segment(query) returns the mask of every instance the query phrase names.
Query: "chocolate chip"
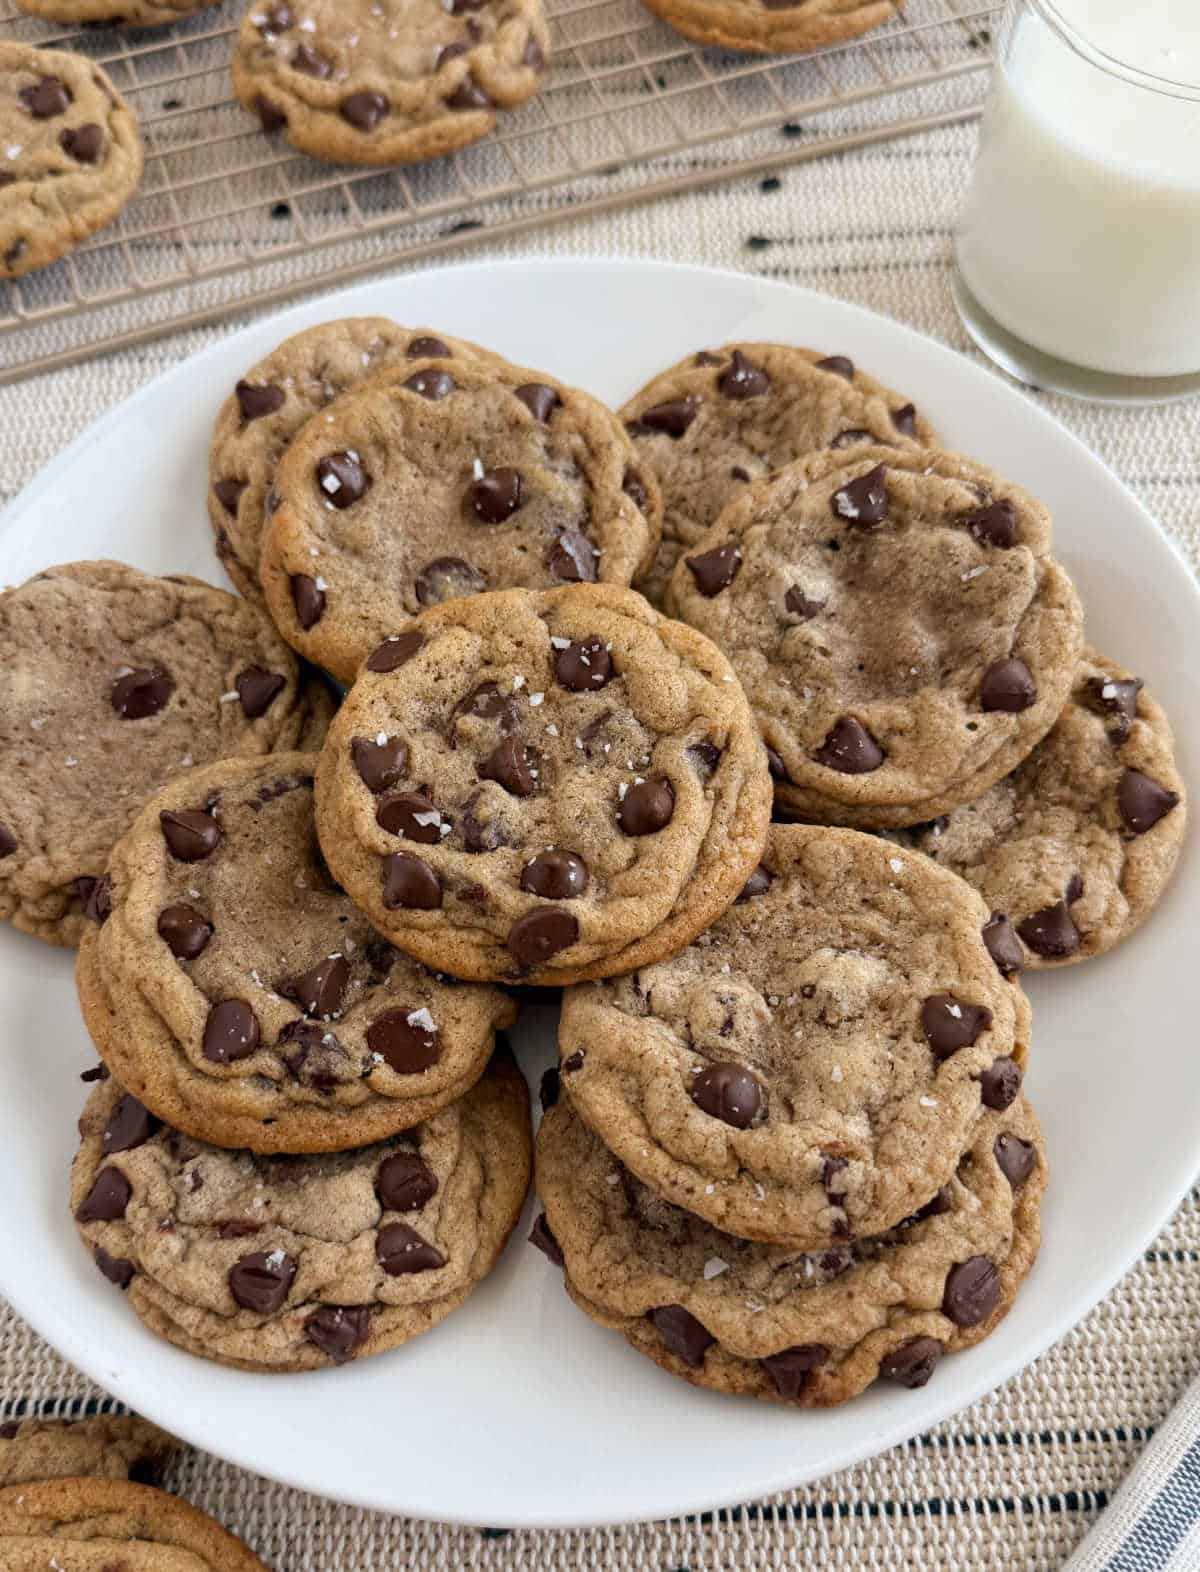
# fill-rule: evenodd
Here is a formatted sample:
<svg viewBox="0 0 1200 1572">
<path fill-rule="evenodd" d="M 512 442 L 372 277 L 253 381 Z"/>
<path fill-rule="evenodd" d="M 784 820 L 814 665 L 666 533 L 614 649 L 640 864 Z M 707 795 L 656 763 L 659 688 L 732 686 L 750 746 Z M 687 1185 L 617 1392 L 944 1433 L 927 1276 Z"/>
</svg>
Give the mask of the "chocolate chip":
<svg viewBox="0 0 1200 1572">
<path fill-rule="evenodd" d="M 915 436 L 916 428 L 916 412 L 915 407 L 911 402 L 890 412 L 893 426 L 903 435 L 910 437 Z"/>
<path fill-rule="evenodd" d="M 520 508 L 524 499 L 524 487 L 520 472 L 511 466 L 487 470 L 468 487 L 466 495 L 469 508 L 480 521 L 490 524 L 503 523 Z"/>
<path fill-rule="evenodd" d="M 704 553 L 685 559 L 700 594 L 711 599 L 733 582 L 741 568 L 742 560 L 742 549 L 730 543 L 712 548 Z"/>
<path fill-rule="evenodd" d="M 82 876 L 73 881 L 75 897 L 79 900 L 84 914 L 89 920 L 102 925 L 111 913 L 112 907 L 112 887 L 110 878 L 106 875 L 100 877 Z"/>
<path fill-rule="evenodd" d="M 427 400 L 438 401 L 448 396 L 457 386 L 450 374 L 439 369 L 425 369 L 415 373 L 405 381 L 404 386 Z"/>
<path fill-rule="evenodd" d="M 1044 958 L 1060 958 L 1074 953 L 1080 947 L 1081 937 L 1072 919 L 1066 901 L 1060 901 L 1027 917 L 1017 925 L 1017 932 L 1028 948 Z"/>
<path fill-rule="evenodd" d="M 545 1212 L 541 1212 L 535 1221 L 529 1237 L 529 1242 L 542 1252 L 553 1265 L 563 1267 L 565 1263 L 562 1251 L 547 1221 Z"/>
<path fill-rule="evenodd" d="M 719 1062 L 707 1066 L 695 1076 L 690 1091 L 691 1100 L 705 1113 L 735 1128 L 744 1129 L 751 1125 L 764 1105 L 762 1091 L 757 1079 L 747 1070 L 737 1063 Z"/>
<path fill-rule="evenodd" d="M 666 1347 L 689 1367 L 694 1369 L 702 1367 L 706 1351 L 717 1340 L 692 1314 L 679 1304 L 672 1304 L 652 1309 L 648 1315 Z"/>
<path fill-rule="evenodd" d="M 93 1260 L 103 1276 L 123 1291 L 128 1287 L 136 1272 L 134 1263 L 126 1259 L 113 1257 L 99 1245 L 93 1249 Z"/>
<path fill-rule="evenodd" d="M 20 1428 L 20 1422 L 16 1420 L 11 1420 L 0 1424 L 0 1440 L 13 1440 L 17 1435 Z"/>
<path fill-rule="evenodd" d="M 62 80 L 52 75 L 42 75 L 36 85 L 22 88 L 18 95 L 21 102 L 35 119 L 48 119 L 65 112 L 73 101 L 73 94 Z"/>
<path fill-rule="evenodd" d="M 80 1074 L 79 1080 L 86 1084 L 106 1081 L 111 1077 L 107 1067 L 101 1062 Z"/>
<path fill-rule="evenodd" d="M 576 942 L 579 936 L 578 922 L 573 915 L 558 908 L 538 908 L 528 912 L 514 922 L 509 930 L 505 946 L 519 969 L 525 971 L 545 965 L 552 957 Z"/>
<path fill-rule="evenodd" d="M 824 1344 L 803 1344 L 786 1349 L 779 1353 L 764 1357 L 760 1362 L 770 1377 L 780 1397 L 787 1401 L 794 1401 L 799 1398 L 814 1370 L 829 1359 L 830 1349 Z"/>
<path fill-rule="evenodd" d="M 573 852 L 556 849 L 552 849 L 540 853 L 524 865 L 520 878 L 520 889 L 545 899 L 562 900 L 580 897 L 588 887 L 589 875 L 585 861 Z"/>
<path fill-rule="evenodd" d="M 401 737 L 385 737 L 381 740 L 356 736 L 351 742 L 351 758 L 359 777 L 371 792 L 377 794 L 397 785 L 403 776 L 408 761 L 408 749 Z"/>
<path fill-rule="evenodd" d="M 493 101 L 472 76 L 467 75 L 445 100 L 447 107 L 457 111 L 487 110 L 494 107 Z"/>
<path fill-rule="evenodd" d="M 279 990 L 297 1002 L 307 1016 L 324 1020 L 331 1019 L 339 1012 L 350 976 L 350 964 L 343 955 L 331 955 L 324 958 L 311 968 L 287 981 Z"/>
<path fill-rule="evenodd" d="M 853 381 L 855 376 L 855 367 L 853 362 L 850 358 L 840 355 L 834 355 L 821 359 L 815 363 L 817 369 L 834 374 L 848 381 Z"/>
<path fill-rule="evenodd" d="M 580 531 L 566 528 L 549 547 L 545 558 L 547 569 L 555 578 L 564 582 L 595 582 L 597 577 L 598 552 Z"/>
<path fill-rule="evenodd" d="M 447 1260 L 440 1251 L 407 1224 L 394 1222 L 378 1230 L 376 1245 L 376 1258 L 385 1273 L 390 1276 L 412 1275 L 442 1268 Z"/>
<path fill-rule="evenodd" d="M 374 1054 L 378 1054 L 396 1073 L 407 1075 L 422 1073 L 439 1061 L 442 1052 L 436 1028 L 423 1024 L 429 1013 L 426 1009 L 411 1011 L 402 1008 L 386 1011 L 374 1019 L 366 1033 L 367 1048 Z"/>
<path fill-rule="evenodd" d="M 66 129 L 60 133 L 59 142 L 64 151 L 78 162 L 87 165 L 95 165 L 103 148 L 104 140 L 102 127 L 95 123 L 88 123 L 74 129 Z"/>
<path fill-rule="evenodd" d="M 243 418 L 248 422 L 270 415 L 282 407 L 285 402 L 286 396 L 283 389 L 272 384 L 253 384 L 243 380 L 236 383 L 235 392 Z"/>
<path fill-rule="evenodd" d="M 1148 831 L 1179 804 L 1180 798 L 1176 792 L 1166 789 L 1150 777 L 1135 769 L 1127 768 L 1123 773 L 1118 784 L 1117 799 L 1120 814 L 1130 832 L 1136 836 Z"/>
<path fill-rule="evenodd" d="M 881 464 L 850 481 L 832 493 L 829 505 L 834 516 L 858 527 L 875 527 L 887 518 L 890 499 L 886 484 L 886 467 Z"/>
<path fill-rule="evenodd" d="M 255 1252 L 240 1258 L 229 1272 L 228 1281 L 232 1297 L 240 1307 L 259 1315 L 273 1315 L 285 1302 L 296 1274 L 297 1262 L 281 1249 L 269 1252 Z"/>
<path fill-rule="evenodd" d="M 418 1153 L 403 1151 L 384 1159 L 379 1168 L 376 1186 L 378 1197 L 385 1211 L 410 1212 L 421 1210 L 439 1190 L 439 1181 L 432 1169 Z"/>
<path fill-rule="evenodd" d="M 380 826 L 391 834 L 402 836 L 420 844 L 437 845 L 444 838 L 441 834 L 442 816 L 430 798 L 420 793 L 400 793 L 384 797 L 377 808 L 376 819 Z"/>
<path fill-rule="evenodd" d="M 160 825 L 168 850 L 175 859 L 187 863 L 199 862 L 211 855 L 222 839 L 222 832 L 215 818 L 207 812 L 186 809 L 177 811 L 167 810 L 160 812 Z"/>
<path fill-rule="evenodd" d="M 321 494 L 335 509 L 342 510 L 360 501 L 369 489 L 372 483 L 357 452 L 352 450 L 339 450 L 321 457 L 316 466 L 316 482 Z"/>
<path fill-rule="evenodd" d="M 770 378 L 764 370 L 752 362 L 739 350 L 734 350 L 730 364 L 717 376 L 717 387 L 722 396 L 731 400 L 743 401 L 766 393 L 770 386 Z"/>
<path fill-rule="evenodd" d="M 110 701 L 113 709 L 121 719 L 138 720 L 153 716 L 163 709 L 175 687 L 175 683 L 169 674 L 160 667 L 136 669 L 116 679 L 111 688 Z"/>
<path fill-rule="evenodd" d="M 10 856 L 17 850 L 17 841 L 10 829 L 0 822 L 0 859 Z"/>
<path fill-rule="evenodd" d="M 992 1011 L 985 1006 L 958 1000 L 952 993 L 941 993 L 924 999 L 921 1010 L 921 1023 L 924 1034 L 937 1060 L 944 1060 L 960 1049 L 974 1044 L 982 1032 L 992 1024 Z"/>
<path fill-rule="evenodd" d="M 752 899 L 765 893 L 773 881 L 773 877 L 767 868 L 760 863 L 752 873 L 737 898 L 737 903 Z"/>
<path fill-rule="evenodd" d="M 1037 1165 L 1037 1153 L 1034 1145 L 1008 1132 L 1001 1132 L 993 1142 L 993 1151 L 997 1164 L 1014 1190 L 1020 1188 L 1028 1179 Z"/>
<path fill-rule="evenodd" d="M 436 872 L 418 856 L 399 851 L 384 858 L 382 903 L 388 910 L 403 909 L 433 910 L 441 907 L 443 898 L 442 885 Z"/>
<path fill-rule="evenodd" d="M 812 620 L 827 604 L 827 599 L 810 599 L 799 586 L 794 586 L 786 592 L 784 603 L 786 611 L 804 621 Z"/>
<path fill-rule="evenodd" d="M 317 1348 L 338 1363 L 348 1360 L 367 1340 L 370 1330 L 370 1310 L 367 1306 L 350 1307 L 323 1305 L 305 1321 L 305 1335 Z"/>
<path fill-rule="evenodd" d="M 216 1063 L 225 1064 L 242 1060 L 255 1052 L 260 1042 L 259 1024 L 250 1005 L 241 999 L 224 999 L 213 1006 L 208 1015 L 202 1041 L 202 1050 L 205 1058 Z"/>
<path fill-rule="evenodd" d="M 991 663 L 984 672 L 980 688 L 980 707 L 986 712 L 1019 713 L 1035 703 L 1037 696 L 1037 686 L 1032 674 L 1024 662 L 1015 658 L 1004 658 Z"/>
<path fill-rule="evenodd" d="M 842 450 L 857 446 L 874 444 L 876 440 L 871 432 L 861 428 L 847 428 L 838 433 L 832 440 L 829 445 L 832 450 Z"/>
<path fill-rule="evenodd" d="M 384 673 L 395 671 L 404 665 L 417 653 L 424 643 L 424 634 L 418 630 L 412 630 L 401 634 L 391 636 L 373 650 L 364 663 L 367 669 L 373 672 Z"/>
<path fill-rule="evenodd" d="M 981 930 L 983 941 L 998 970 L 1006 977 L 1019 973 L 1023 966 L 1023 953 L 1015 930 L 1008 916 L 1001 912 L 993 912 Z"/>
<path fill-rule="evenodd" d="M 105 1156 L 137 1148 L 151 1138 L 161 1126 L 161 1121 L 156 1117 L 132 1094 L 124 1093 L 117 1101 L 102 1134 L 102 1150 Z"/>
<path fill-rule="evenodd" d="M 290 586 L 297 619 L 302 630 L 307 630 L 314 626 L 322 617 L 326 604 L 325 591 L 318 584 L 315 578 L 306 574 L 295 574 L 290 577 Z"/>
<path fill-rule="evenodd" d="M 339 103 L 339 115 L 356 129 L 366 133 L 373 131 L 388 113 L 389 105 L 387 98 L 379 93 L 371 91 L 359 91 L 349 95 Z"/>
<path fill-rule="evenodd" d="M 1112 718 L 1109 735 L 1117 744 L 1126 741 L 1137 715 L 1138 696 L 1144 685 L 1140 678 L 1116 679 L 1105 677 L 1094 677 L 1085 684 L 1082 696 L 1089 709 Z"/>
<path fill-rule="evenodd" d="M 454 598 L 476 594 L 486 589 L 486 580 L 483 574 L 471 564 L 460 558 L 452 557 L 440 557 L 428 563 L 415 580 L 416 595 L 422 606 L 435 605 Z"/>
<path fill-rule="evenodd" d="M 672 821 L 675 805 L 675 793 L 672 784 L 664 778 L 653 778 L 630 786 L 618 807 L 617 821 L 622 831 L 628 836 L 643 836 L 661 831 Z"/>
<path fill-rule="evenodd" d="M 105 1165 L 98 1173 L 87 1195 L 81 1203 L 75 1214 L 78 1222 L 112 1221 L 123 1218 L 132 1195 L 132 1187 L 123 1173 L 115 1167 Z"/>
<path fill-rule="evenodd" d="M 995 1111 L 1003 1111 L 1013 1103 L 1019 1093 L 1022 1082 L 1022 1072 L 1015 1060 L 1007 1056 L 998 1058 L 979 1075 L 982 1104 Z"/>
<path fill-rule="evenodd" d="M 543 383 L 532 382 L 520 386 L 514 390 L 514 396 L 523 403 L 535 420 L 544 424 L 548 422 L 553 412 L 562 405 L 561 397 L 553 387 Z"/>
<path fill-rule="evenodd" d="M 410 359 L 433 358 L 449 358 L 453 355 L 451 348 L 439 338 L 429 335 L 420 335 L 411 340 L 406 351 L 406 356 Z"/>
<path fill-rule="evenodd" d="M 956 1325 L 964 1328 L 974 1326 L 985 1320 L 999 1305 L 1001 1294 L 1001 1284 L 997 1268 L 989 1259 L 981 1255 L 976 1255 L 952 1268 L 946 1277 L 943 1301 L 943 1313 Z"/>
<path fill-rule="evenodd" d="M 611 655 L 598 635 L 591 635 L 558 650 L 555 656 L 555 676 L 560 685 L 574 692 L 596 692 L 608 684 L 615 674 Z"/>
<path fill-rule="evenodd" d="M 624 474 L 622 482 L 622 490 L 643 513 L 646 509 L 649 499 L 647 491 L 639 476 L 632 469 L 627 468 Z"/>
<path fill-rule="evenodd" d="M 672 440 L 678 440 L 684 435 L 699 413 L 700 403 L 698 399 L 690 396 L 681 399 L 668 401 L 649 408 L 628 425 L 634 435 L 658 432 L 667 434 Z"/>
<path fill-rule="evenodd" d="M 871 733 L 853 716 L 845 715 L 838 719 L 828 733 L 823 744 L 814 755 L 816 762 L 845 774 L 862 774 L 874 771 L 884 762 L 885 754 Z"/>
<path fill-rule="evenodd" d="M 332 62 L 325 56 L 302 43 L 294 51 L 291 64 L 295 70 L 320 80 L 328 79 L 332 71 Z"/>
<path fill-rule="evenodd" d="M 160 913 L 157 923 L 157 932 L 178 960 L 195 960 L 205 949 L 214 931 L 213 926 L 198 910 L 186 904 L 176 904 L 164 908 Z"/>
<path fill-rule="evenodd" d="M 768 763 L 769 773 L 774 780 L 786 782 L 788 778 L 785 764 L 780 754 L 769 745 L 765 745 Z"/>
<path fill-rule="evenodd" d="M 1006 499 L 1000 499 L 964 515 L 957 522 L 966 528 L 978 543 L 1007 550 L 1016 544 L 1018 531 L 1016 510 L 1012 502 Z"/>
<path fill-rule="evenodd" d="M 561 1071 L 566 1074 L 578 1073 L 583 1067 L 585 1060 L 584 1050 L 576 1050 L 561 1062 Z"/>
<path fill-rule="evenodd" d="M 928 1383 L 944 1351 L 942 1343 L 932 1337 L 918 1337 L 901 1345 L 890 1353 L 880 1362 L 879 1371 L 880 1376 L 909 1389 L 921 1389 Z"/>
<path fill-rule="evenodd" d="M 257 115 L 264 132 L 271 133 L 287 125 L 287 116 L 285 112 L 260 93 L 253 100 L 252 108 Z"/>
</svg>

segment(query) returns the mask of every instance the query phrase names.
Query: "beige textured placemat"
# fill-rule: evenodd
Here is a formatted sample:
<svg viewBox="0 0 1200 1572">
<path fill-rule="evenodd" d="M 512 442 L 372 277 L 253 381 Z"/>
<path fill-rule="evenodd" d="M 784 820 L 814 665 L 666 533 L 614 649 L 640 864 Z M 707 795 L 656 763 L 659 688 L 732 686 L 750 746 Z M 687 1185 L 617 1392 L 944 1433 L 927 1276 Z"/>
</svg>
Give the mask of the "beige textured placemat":
<svg viewBox="0 0 1200 1572">
<path fill-rule="evenodd" d="M 873 1461 L 808 1488 L 705 1517 L 610 1530 L 546 1533 L 467 1529 L 370 1515 L 276 1486 L 198 1453 L 176 1466 L 170 1483 L 246 1539 L 277 1572 L 358 1572 L 376 1568 L 615 1569 L 630 1572 L 772 1569 L 947 1568 L 958 1572 L 1057 1569 L 1097 1515 L 1141 1448 L 1200 1366 L 1200 1192 L 1193 1191 L 1167 1230 L 1114 1291 L 1078 1328 L 1016 1379 L 945 1425 Z M 590 223 L 563 227 L 521 247 L 526 253 L 639 255 L 716 264 L 806 284 L 875 309 L 966 350 L 947 292 L 950 236 L 974 142 L 972 129 L 958 128 L 785 172 L 777 190 L 746 181 Z M 157 373 L 220 335 L 201 331 L 0 392 L 0 503 L 92 420 Z M 1200 478 L 1200 400 L 1137 413 L 1041 400 L 1113 466 L 1180 542 L 1194 567 L 1200 564 L 1200 519 L 1193 501 Z M 56 1357 L 17 1317 L 0 1309 L 0 1396 L 5 1411 L 76 1411 L 110 1400 Z"/>
</svg>

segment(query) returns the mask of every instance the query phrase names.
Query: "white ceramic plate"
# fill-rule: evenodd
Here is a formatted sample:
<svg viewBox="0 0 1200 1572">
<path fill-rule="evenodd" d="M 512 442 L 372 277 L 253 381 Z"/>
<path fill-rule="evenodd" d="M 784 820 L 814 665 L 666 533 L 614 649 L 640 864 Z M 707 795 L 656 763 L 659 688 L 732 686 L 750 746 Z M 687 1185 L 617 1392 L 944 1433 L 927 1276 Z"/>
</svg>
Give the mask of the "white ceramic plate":
<svg viewBox="0 0 1200 1572">
<path fill-rule="evenodd" d="M 1010 1316 L 982 1347 L 946 1360 L 924 1392 L 879 1389 L 834 1412 L 802 1413 L 706 1394 L 673 1380 L 571 1307 L 554 1268 L 524 1244 L 530 1213 L 490 1280 L 444 1325 L 403 1349 L 339 1370 L 292 1377 L 242 1374 L 183 1355 L 146 1333 L 79 1247 L 65 1205 L 83 1068 L 95 1061 L 74 1002 L 70 957 L 9 930 L 0 932 L 0 1044 L 5 1055 L 0 1289 L 45 1337 L 112 1394 L 192 1442 L 259 1473 L 344 1501 L 422 1517 L 508 1526 L 578 1525 L 644 1519 L 744 1500 L 818 1477 L 896 1444 L 974 1400 L 1023 1366 L 1082 1317 L 1159 1230 L 1200 1164 L 1200 967 L 1196 962 L 1200 861 L 1187 855 L 1164 903 L 1144 929 L 1108 958 L 1030 981 L 1037 1019 L 1029 1087 L 1042 1116 L 1053 1168 L 1041 1258 Z M 302 307 L 238 334 L 160 378 L 96 425 L 50 466 L 8 510 L 0 527 L 4 579 L 13 584 L 52 562 L 112 555 L 148 569 L 219 577 L 203 503 L 211 420 L 240 373 L 288 333 L 339 314 L 378 313 L 475 339 L 615 402 L 684 353 L 726 340 L 780 340 L 848 354 L 920 406 L 954 445 L 1026 484 L 1054 509 L 1059 549 L 1084 595 L 1091 639 L 1143 676 L 1174 718 L 1186 775 L 1200 751 L 1195 675 L 1200 668 L 1200 597 L 1181 560 L 1134 498 L 1080 444 L 1008 384 L 905 328 L 842 303 L 745 276 L 648 263 L 520 261 L 398 277 Z M 552 1056 L 553 1011 L 527 1010 L 515 1040 L 532 1085 Z"/>
</svg>

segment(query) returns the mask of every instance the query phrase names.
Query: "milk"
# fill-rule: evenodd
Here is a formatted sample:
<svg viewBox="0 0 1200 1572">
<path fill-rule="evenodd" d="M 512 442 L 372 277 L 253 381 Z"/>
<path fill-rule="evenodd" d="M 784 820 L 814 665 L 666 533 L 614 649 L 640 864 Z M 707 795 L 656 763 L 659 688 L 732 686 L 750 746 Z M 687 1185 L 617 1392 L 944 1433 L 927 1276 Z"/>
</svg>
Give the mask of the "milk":
<svg viewBox="0 0 1200 1572">
<path fill-rule="evenodd" d="M 1200 371 L 1200 0 L 1056 0 L 1063 19 L 1097 50 L 1138 70 L 1180 84 L 1189 97 L 1152 91 L 1081 57 L 1032 8 L 1018 7 L 987 111 L 978 159 L 957 248 L 962 278 L 983 307 L 1008 331 L 1042 351 L 1084 367 L 1127 376 L 1176 376 Z"/>
</svg>

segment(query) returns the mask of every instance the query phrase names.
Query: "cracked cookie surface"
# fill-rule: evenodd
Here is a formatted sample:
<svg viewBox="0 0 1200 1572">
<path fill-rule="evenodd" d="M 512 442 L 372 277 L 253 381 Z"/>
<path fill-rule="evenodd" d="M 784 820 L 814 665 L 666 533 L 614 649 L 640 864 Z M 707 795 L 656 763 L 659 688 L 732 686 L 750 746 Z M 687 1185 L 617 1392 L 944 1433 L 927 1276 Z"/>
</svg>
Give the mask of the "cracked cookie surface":
<svg viewBox="0 0 1200 1572">
<path fill-rule="evenodd" d="M 912 1388 L 927 1384 L 942 1356 L 981 1341 L 1003 1318 L 1037 1255 L 1046 1164 L 1040 1128 L 1025 1097 L 1016 1094 L 1006 1110 L 986 1113 L 935 1201 L 883 1235 L 855 1239 L 812 1255 L 734 1238 L 652 1193 L 612 1156 L 564 1100 L 545 1115 L 537 1139 L 537 1188 L 545 1210 L 532 1239 L 564 1268 L 568 1293 L 591 1318 L 622 1332 L 637 1350 L 696 1385 L 805 1407 L 837 1405 L 881 1378 Z"/>
<path fill-rule="evenodd" d="M 291 145 L 318 158 L 367 164 L 407 163 L 432 158 L 479 140 L 495 128 L 498 110 L 516 109 L 537 91 L 549 50 L 549 32 L 539 0 L 287 0 L 265 0 L 251 6 L 242 23 L 233 60 L 233 86 L 242 105 L 258 115 L 266 131 L 282 129 Z"/>
<path fill-rule="evenodd" d="M 84 56 L 0 40 L 0 279 L 14 279 L 54 261 L 113 220 L 135 190 L 142 173 L 142 147 L 135 116 L 104 72 Z"/>
<path fill-rule="evenodd" d="M 713 527 L 723 508 L 750 484 L 818 449 L 842 450 L 869 443 L 905 445 L 935 441 L 933 429 L 911 402 L 881 385 L 845 357 L 789 346 L 744 342 L 697 352 L 654 378 L 619 411 L 638 452 L 661 486 L 663 501 L 663 538 L 652 567 L 635 584 L 654 604 L 661 604 L 671 573 L 681 553 Z"/>
<path fill-rule="evenodd" d="M 227 761 L 183 777 L 153 800 L 111 855 L 110 914 L 81 959 L 79 978 L 86 1022 L 111 1069 L 157 1116 L 201 1139 L 268 1152 L 335 1151 L 389 1136 L 433 1115 L 475 1083 L 491 1057 L 496 1031 L 515 1021 L 516 1007 L 499 989 L 455 984 L 394 949 L 332 882 L 316 842 L 312 785 L 315 754 L 287 754 L 265 760 Z"/>
<path fill-rule="evenodd" d="M 733 900 L 754 867 L 766 834 L 771 798 L 766 758 L 742 694 L 721 652 L 694 631 L 663 617 L 631 590 L 579 584 L 545 592 L 511 591 L 460 599 L 428 612 L 369 656 L 322 753 L 317 776 L 317 832 L 333 873 L 380 930 L 406 951 L 457 976 L 549 985 L 622 971 L 682 948 Z"/>
<path fill-rule="evenodd" d="M 1021 988 L 1003 976 L 984 942 L 987 909 L 968 885 L 919 856 L 857 832 L 776 824 L 742 898 L 678 956 L 610 981 L 571 988 L 564 997 L 559 1033 L 561 1083 L 578 1112 L 622 1162 L 659 1194 L 734 1235 L 809 1249 L 884 1231 L 924 1205 L 949 1178 L 990 1098 L 1016 1091 L 1029 1040 L 1030 1012 Z"/>
<path fill-rule="evenodd" d="M 777 803 L 796 817 L 876 828 L 917 824 L 977 796 L 1021 761 L 1053 724 L 1067 698 L 1082 642 L 1082 608 L 1065 570 L 1052 558 L 1050 514 L 1027 493 L 969 459 L 942 451 L 869 448 L 853 454 L 815 454 L 741 496 L 674 569 L 668 595 L 669 609 L 721 644 L 738 672 L 774 757 Z"/>
<path fill-rule="evenodd" d="M 7 676 L 6 699 L 0 718 L 0 917 L 49 942 L 75 946 L 96 915 L 108 853 L 151 795 L 187 769 L 230 755 L 253 756 L 319 744 L 334 704 L 324 681 L 304 673 L 263 612 L 230 593 L 185 576 L 154 577 L 116 562 L 85 562 L 51 568 L 0 596 L 0 662 Z"/>
<path fill-rule="evenodd" d="M 464 1097 L 401 1135 L 345 1153 L 268 1157 L 215 1147 L 143 1120 L 133 1129 L 124 1089 L 113 1079 L 94 1088 L 80 1121 L 81 1145 L 72 1170 L 71 1203 L 82 1242 L 107 1280 L 126 1291 L 130 1306 L 151 1330 L 190 1353 L 243 1368 L 267 1371 L 315 1369 L 391 1349 L 429 1329 L 459 1305 L 493 1266 L 522 1210 L 531 1167 L 528 1095 L 512 1057 L 502 1051 Z"/>
</svg>

